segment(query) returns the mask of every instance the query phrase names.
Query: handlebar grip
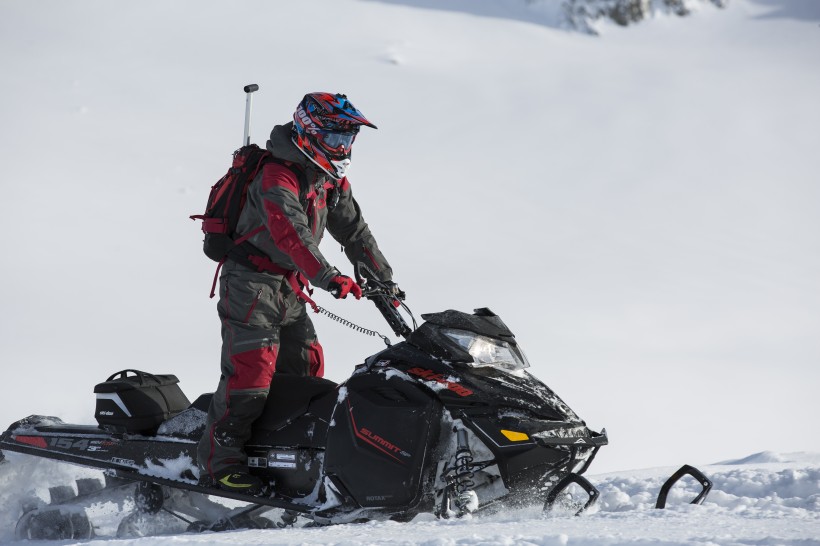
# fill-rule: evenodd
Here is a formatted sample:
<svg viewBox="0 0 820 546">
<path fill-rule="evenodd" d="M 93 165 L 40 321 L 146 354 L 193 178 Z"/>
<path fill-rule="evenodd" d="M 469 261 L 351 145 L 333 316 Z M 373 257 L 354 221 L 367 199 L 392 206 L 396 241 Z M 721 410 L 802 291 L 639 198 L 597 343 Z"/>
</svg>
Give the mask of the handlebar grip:
<svg viewBox="0 0 820 546">
<path fill-rule="evenodd" d="M 259 86 L 256 84 L 250 84 L 244 87 L 244 91 L 247 93 L 252 93 L 258 90 Z"/>
</svg>

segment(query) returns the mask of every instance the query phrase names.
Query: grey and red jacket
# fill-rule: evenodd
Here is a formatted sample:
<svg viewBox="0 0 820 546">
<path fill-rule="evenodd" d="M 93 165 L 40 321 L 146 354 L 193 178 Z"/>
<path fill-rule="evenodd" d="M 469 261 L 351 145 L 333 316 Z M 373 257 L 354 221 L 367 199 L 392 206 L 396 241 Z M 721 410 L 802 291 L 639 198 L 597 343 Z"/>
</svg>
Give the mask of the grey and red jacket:
<svg viewBox="0 0 820 546">
<path fill-rule="evenodd" d="M 337 242 L 342 245 L 349 260 L 363 276 L 385 281 L 392 280 L 392 269 L 380 251 L 353 195 L 347 178 L 336 181 L 312 163 L 291 141 L 291 123 L 274 127 L 266 147 L 278 161 L 267 162 L 248 188 L 247 200 L 239 219 L 236 232 L 241 235 L 258 231 L 247 240 L 270 260 L 272 272 L 295 271 L 303 275 L 312 285 L 325 289 L 332 278 L 341 273 L 327 261 L 318 248 L 326 228 Z M 301 178 L 293 171 L 305 173 Z"/>
</svg>

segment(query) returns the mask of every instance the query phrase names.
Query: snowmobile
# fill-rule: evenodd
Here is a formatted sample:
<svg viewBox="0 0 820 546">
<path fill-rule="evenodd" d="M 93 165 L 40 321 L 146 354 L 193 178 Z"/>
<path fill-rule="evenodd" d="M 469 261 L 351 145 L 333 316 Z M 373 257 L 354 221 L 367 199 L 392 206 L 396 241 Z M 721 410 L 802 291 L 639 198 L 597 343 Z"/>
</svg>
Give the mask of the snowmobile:
<svg viewBox="0 0 820 546">
<path fill-rule="evenodd" d="M 599 492 L 582 476 L 607 440 L 606 430 L 595 432 L 547 386 L 527 371 L 529 364 L 513 334 L 497 315 L 484 307 L 470 314 L 452 310 L 423 315 L 424 323 L 411 329 L 395 305 L 406 306 L 378 286 L 369 286 L 364 293 L 377 306 L 401 341 L 369 357 L 341 385 L 322 378 L 275 374 L 263 416 L 255 423 L 251 440 L 245 446 L 251 472 L 270 485 L 264 496 L 251 496 L 207 486 L 199 480 L 195 448 L 203 432 L 210 394 L 204 394 L 191 403 L 174 385 L 176 377 L 123 371 L 97 386 L 97 425 L 66 424 L 56 417 L 31 416 L 14 423 L 0 437 L 1 449 L 105 470 L 106 484 L 84 483 L 69 491 L 54 487 L 52 506 L 30 506 L 17 524 L 19 538 L 81 538 L 93 535 L 92 524 L 79 511 L 65 508 L 122 489 L 132 494 L 136 511 L 124 519 L 117 534 L 141 534 L 136 524 L 146 514 L 171 513 L 191 530 L 270 526 L 272 521 L 257 515 L 272 508 L 283 509 L 280 525 L 291 524 L 300 516 L 317 525 L 381 519 L 405 521 L 424 511 L 448 518 L 503 505 L 553 505 L 560 494 L 573 484 L 587 493 L 576 511 L 580 512 L 593 504 Z M 232 509 L 211 500 L 215 496 L 249 503 L 246 507 Z"/>
</svg>

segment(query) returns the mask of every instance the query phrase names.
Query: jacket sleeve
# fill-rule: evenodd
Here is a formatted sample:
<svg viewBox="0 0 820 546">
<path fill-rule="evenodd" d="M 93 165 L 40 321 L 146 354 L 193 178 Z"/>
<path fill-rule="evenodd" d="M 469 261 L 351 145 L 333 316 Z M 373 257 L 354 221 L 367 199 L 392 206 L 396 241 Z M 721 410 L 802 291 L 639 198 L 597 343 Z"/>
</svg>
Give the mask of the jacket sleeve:
<svg viewBox="0 0 820 546">
<path fill-rule="evenodd" d="M 357 272 L 366 278 L 373 278 L 383 281 L 392 280 L 392 269 L 380 250 L 367 224 L 364 220 L 359 206 L 354 198 L 347 178 L 343 178 L 339 185 L 339 200 L 335 207 L 328 214 L 327 227 L 332 237 L 343 246 L 345 253 Z"/>
<path fill-rule="evenodd" d="M 308 219 L 299 200 L 299 183 L 295 176 L 287 168 L 272 164 L 266 166 L 261 174 L 261 185 L 260 216 L 264 218 L 266 227 L 277 249 L 288 257 L 296 269 L 307 277 L 311 284 L 326 290 L 331 278 L 339 274 L 338 270 L 330 265 L 319 250 L 316 239 L 309 226 Z"/>
</svg>

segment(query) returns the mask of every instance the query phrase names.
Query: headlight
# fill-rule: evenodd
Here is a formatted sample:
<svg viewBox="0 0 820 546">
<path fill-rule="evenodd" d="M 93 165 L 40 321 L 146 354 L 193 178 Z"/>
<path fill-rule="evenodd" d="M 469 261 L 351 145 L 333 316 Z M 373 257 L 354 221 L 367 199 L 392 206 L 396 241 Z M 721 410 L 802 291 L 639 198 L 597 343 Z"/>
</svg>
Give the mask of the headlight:
<svg viewBox="0 0 820 546">
<path fill-rule="evenodd" d="M 473 367 L 494 367 L 510 371 L 515 371 L 530 367 L 529 363 L 521 350 L 517 347 L 503 341 L 460 330 L 445 329 L 441 332 L 455 342 L 472 356 L 474 362 L 466 364 Z"/>
</svg>

